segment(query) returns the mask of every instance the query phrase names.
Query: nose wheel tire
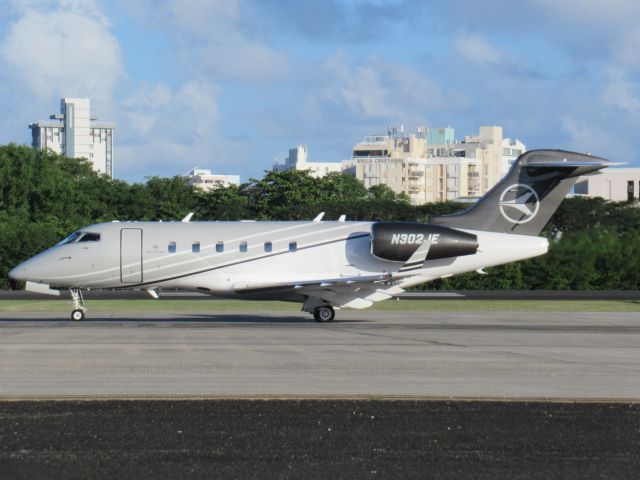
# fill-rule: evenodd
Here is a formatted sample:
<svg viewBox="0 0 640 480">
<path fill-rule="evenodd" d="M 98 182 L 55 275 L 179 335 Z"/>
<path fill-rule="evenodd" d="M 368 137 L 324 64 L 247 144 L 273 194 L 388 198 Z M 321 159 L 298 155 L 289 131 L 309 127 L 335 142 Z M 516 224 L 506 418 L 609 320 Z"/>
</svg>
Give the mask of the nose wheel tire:
<svg viewBox="0 0 640 480">
<path fill-rule="evenodd" d="M 85 312 L 79 309 L 76 309 L 72 311 L 71 315 L 71 319 L 74 321 L 80 321 L 84 320 L 85 316 Z"/>
<path fill-rule="evenodd" d="M 330 322 L 334 320 L 335 316 L 335 312 L 332 306 L 326 305 L 316 308 L 313 313 L 315 321 L 319 323 Z"/>
</svg>

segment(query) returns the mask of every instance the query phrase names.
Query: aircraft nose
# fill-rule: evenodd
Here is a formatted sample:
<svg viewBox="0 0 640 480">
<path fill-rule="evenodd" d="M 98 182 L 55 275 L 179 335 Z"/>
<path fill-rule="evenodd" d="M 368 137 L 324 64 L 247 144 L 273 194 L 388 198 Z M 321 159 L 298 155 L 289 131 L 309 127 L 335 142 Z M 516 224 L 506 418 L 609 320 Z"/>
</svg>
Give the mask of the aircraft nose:
<svg viewBox="0 0 640 480">
<path fill-rule="evenodd" d="M 20 264 L 11 270 L 7 275 L 12 279 L 18 281 L 26 281 L 29 276 L 29 269 L 27 265 L 29 263 L 28 261 Z"/>
<path fill-rule="evenodd" d="M 26 281 L 43 282 L 47 280 L 47 263 L 43 261 L 43 257 L 39 255 L 39 256 L 31 258 L 19 264 L 8 273 L 9 277 L 17 281 Z"/>
</svg>

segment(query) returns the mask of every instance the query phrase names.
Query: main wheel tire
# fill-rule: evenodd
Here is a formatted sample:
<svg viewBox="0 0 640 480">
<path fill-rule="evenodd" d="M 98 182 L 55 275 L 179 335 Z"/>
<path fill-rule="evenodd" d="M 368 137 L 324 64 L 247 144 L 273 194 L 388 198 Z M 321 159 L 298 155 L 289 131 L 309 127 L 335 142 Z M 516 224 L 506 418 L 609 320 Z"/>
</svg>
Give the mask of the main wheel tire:
<svg viewBox="0 0 640 480">
<path fill-rule="evenodd" d="M 314 310 L 314 318 L 318 323 L 330 322 L 334 320 L 335 316 L 335 312 L 332 306 L 327 305 L 319 307 Z"/>
<path fill-rule="evenodd" d="M 76 309 L 72 311 L 71 315 L 71 319 L 74 321 L 80 321 L 84 320 L 85 316 L 85 312 L 79 309 Z"/>
</svg>

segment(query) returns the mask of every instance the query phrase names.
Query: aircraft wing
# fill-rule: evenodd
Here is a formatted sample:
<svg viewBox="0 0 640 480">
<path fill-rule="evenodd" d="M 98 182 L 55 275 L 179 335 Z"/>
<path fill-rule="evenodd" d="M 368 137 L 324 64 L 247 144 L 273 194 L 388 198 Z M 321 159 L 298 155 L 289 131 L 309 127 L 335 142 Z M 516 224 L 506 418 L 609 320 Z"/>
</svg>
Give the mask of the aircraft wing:
<svg viewBox="0 0 640 480">
<path fill-rule="evenodd" d="M 240 294 L 263 293 L 295 293 L 307 297 L 306 305 L 329 303 L 335 306 L 357 309 L 364 309 L 379 301 L 389 299 L 394 295 L 404 292 L 404 289 L 391 283 L 399 279 L 396 275 L 391 273 L 385 273 L 376 275 L 345 277 L 329 279 L 308 280 L 296 282 L 256 284 L 237 284 L 233 287 L 235 292 Z M 423 269 L 431 244 L 431 240 L 427 240 L 418 246 L 412 255 L 396 273 L 404 274 L 410 271 Z M 403 281 L 407 278 L 403 274 Z"/>
<path fill-rule="evenodd" d="M 256 284 L 234 284 L 234 291 L 240 294 L 263 293 L 295 293 L 307 297 L 313 304 L 315 300 L 318 304 L 329 303 L 338 307 L 345 307 L 357 309 L 367 308 L 375 302 L 391 298 L 394 294 L 403 293 L 403 288 L 385 283 L 392 279 L 392 275 L 386 273 L 377 275 L 345 277 L 331 279 L 309 280 L 295 282 Z"/>
<path fill-rule="evenodd" d="M 378 274 L 380 275 L 362 276 L 344 277 L 329 279 L 307 280 L 290 282 L 274 283 L 247 283 L 235 284 L 233 288 L 236 293 L 258 293 L 276 291 L 286 291 L 290 290 L 295 291 L 312 288 L 324 288 L 346 286 L 350 286 L 357 284 L 388 281 L 391 277 L 391 274 Z"/>
</svg>

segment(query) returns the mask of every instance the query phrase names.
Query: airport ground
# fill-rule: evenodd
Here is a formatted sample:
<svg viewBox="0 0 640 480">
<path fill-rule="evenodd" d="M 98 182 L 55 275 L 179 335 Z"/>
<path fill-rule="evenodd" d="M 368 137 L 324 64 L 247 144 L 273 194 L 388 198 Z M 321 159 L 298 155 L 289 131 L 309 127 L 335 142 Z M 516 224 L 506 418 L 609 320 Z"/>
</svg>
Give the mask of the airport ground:
<svg viewBox="0 0 640 480">
<path fill-rule="evenodd" d="M 60 301 L 0 301 L 0 470 L 5 478 L 125 476 L 283 478 L 636 478 L 640 465 L 640 303 L 636 300 L 547 301 L 425 300 L 384 302 L 371 311 L 339 311 L 336 322 L 318 325 L 296 305 L 268 302 L 190 301 L 172 300 L 91 300 L 86 322 L 68 321 L 69 305 Z"/>
</svg>

